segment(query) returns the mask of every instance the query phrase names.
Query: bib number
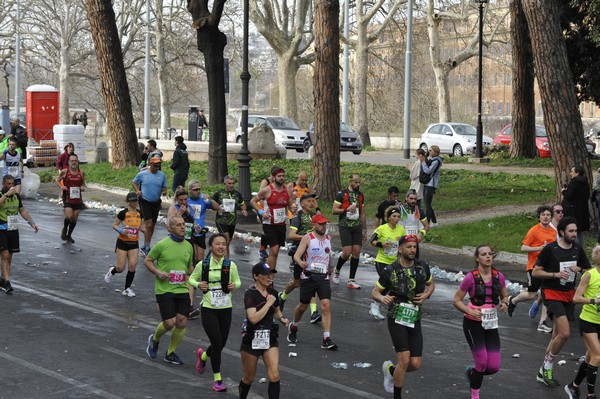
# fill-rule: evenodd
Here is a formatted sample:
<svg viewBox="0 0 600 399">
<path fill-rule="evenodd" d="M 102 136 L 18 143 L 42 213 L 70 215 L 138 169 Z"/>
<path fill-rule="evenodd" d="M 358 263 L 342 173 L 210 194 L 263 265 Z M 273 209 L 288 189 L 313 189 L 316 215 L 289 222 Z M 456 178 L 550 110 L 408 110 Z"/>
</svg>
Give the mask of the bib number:
<svg viewBox="0 0 600 399">
<path fill-rule="evenodd" d="M 416 322 L 418 318 L 420 311 L 416 305 L 407 303 L 400 303 L 396 315 L 395 322 L 398 324 L 403 325 L 410 328 L 414 328 Z"/>
<path fill-rule="evenodd" d="M 285 208 L 276 208 L 278 209 L 273 209 L 273 224 L 280 224 L 285 222 L 286 218 L 286 213 Z"/>
<path fill-rule="evenodd" d="M 184 271 L 176 270 L 171 270 L 169 274 L 169 284 L 177 285 L 184 284 L 185 284 L 186 280 L 185 277 L 185 273 Z"/>
<path fill-rule="evenodd" d="M 497 309 L 494 307 L 490 308 L 480 308 L 481 314 L 481 318 L 482 326 L 485 330 L 496 329 L 498 328 L 498 316 Z"/>
<path fill-rule="evenodd" d="M 18 215 L 10 215 L 12 216 L 7 216 L 7 230 L 17 230 L 18 228 Z"/>
<path fill-rule="evenodd" d="M 260 329 L 254 331 L 254 337 L 252 341 L 252 349 L 263 350 L 269 349 L 270 345 L 270 329 Z"/>
<path fill-rule="evenodd" d="M 69 197 L 72 199 L 77 199 L 81 198 L 80 189 L 80 187 L 70 187 L 69 192 Z"/>
<path fill-rule="evenodd" d="M 235 210 L 236 201 L 233 199 L 223 199 L 222 210 L 223 212 L 228 213 L 233 213 Z"/>
<path fill-rule="evenodd" d="M 126 226 L 123 232 L 128 237 L 134 238 L 138 236 L 139 230 L 138 228 Z"/>
<path fill-rule="evenodd" d="M 392 242 L 390 247 L 388 248 L 384 248 L 384 255 L 389 256 L 396 256 L 398 253 L 398 246 L 397 241 L 393 242 Z"/>
<path fill-rule="evenodd" d="M 14 177 L 17 178 L 19 177 L 19 173 L 20 167 L 16 166 L 9 166 L 8 169 L 8 174 L 9 174 Z"/>
<path fill-rule="evenodd" d="M 327 265 L 322 263 L 314 262 L 315 263 L 311 263 L 307 268 L 307 272 L 308 271 L 312 273 L 322 274 L 326 274 L 327 272 Z"/>
<path fill-rule="evenodd" d="M 221 308 L 226 307 L 229 305 L 229 296 L 220 289 L 216 290 L 214 290 L 210 291 L 210 297 L 211 305 L 217 308 Z"/>
</svg>

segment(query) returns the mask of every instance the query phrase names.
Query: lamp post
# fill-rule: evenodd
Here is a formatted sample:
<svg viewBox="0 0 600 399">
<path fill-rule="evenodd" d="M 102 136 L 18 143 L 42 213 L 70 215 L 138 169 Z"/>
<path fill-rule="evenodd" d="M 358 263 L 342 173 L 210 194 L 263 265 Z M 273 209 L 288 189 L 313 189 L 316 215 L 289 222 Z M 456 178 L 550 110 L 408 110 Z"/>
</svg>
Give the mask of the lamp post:
<svg viewBox="0 0 600 399">
<path fill-rule="evenodd" d="M 407 5 L 408 9 L 407 20 L 407 33 L 405 65 L 405 79 L 404 102 L 404 113 L 403 144 L 403 155 L 404 159 L 410 159 L 410 123 L 412 79 L 412 59 L 413 51 L 412 53 L 413 30 L 413 0 L 409 0 Z"/>
<path fill-rule="evenodd" d="M 478 53 L 479 57 L 478 86 L 478 115 L 476 139 L 476 154 L 477 158 L 483 158 L 483 136 L 482 113 L 482 73 L 483 65 L 482 61 L 483 57 L 483 47 L 482 43 L 483 39 L 483 16 L 484 4 L 488 4 L 488 0 L 475 0 L 475 2 L 479 4 L 479 44 Z"/>
<path fill-rule="evenodd" d="M 242 82 L 242 115 L 241 119 L 242 139 L 242 147 L 237 158 L 238 162 L 239 176 L 238 189 L 244 201 L 249 201 L 251 196 L 250 185 L 250 161 L 253 159 L 249 156 L 248 143 L 248 115 L 249 81 L 251 76 L 248 70 L 248 47 L 249 25 L 249 0 L 244 0 L 243 17 L 243 60 L 242 71 L 240 75 Z"/>
</svg>

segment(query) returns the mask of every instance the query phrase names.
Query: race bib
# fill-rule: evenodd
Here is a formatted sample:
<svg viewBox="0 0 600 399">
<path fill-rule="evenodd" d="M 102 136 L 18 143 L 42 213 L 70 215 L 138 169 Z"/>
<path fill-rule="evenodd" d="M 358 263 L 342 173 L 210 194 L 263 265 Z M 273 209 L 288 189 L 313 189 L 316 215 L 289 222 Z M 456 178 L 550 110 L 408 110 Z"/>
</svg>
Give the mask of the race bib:
<svg viewBox="0 0 600 399">
<path fill-rule="evenodd" d="M 197 204 L 190 204 L 189 206 L 193 209 L 195 218 L 199 218 L 202 210 L 201 206 Z"/>
<path fill-rule="evenodd" d="M 18 215 L 14 215 L 10 216 L 7 216 L 7 230 L 17 230 L 18 228 Z"/>
<path fill-rule="evenodd" d="M 408 224 L 408 223 L 404 225 L 404 227 L 407 233 L 407 235 L 417 235 L 419 232 L 419 225 L 417 224 Z"/>
<path fill-rule="evenodd" d="M 221 308 L 226 307 L 229 305 L 229 296 L 220 289 L 216 290 L 211 290 L 210 293 L 210 301 L 212 306 L 217 308 Z"/>
<path fill-rule="evenodd" d="M 481 314 L 481 318 L 482 326 L 485 330 L 496 329 L 498 328 L 498 315 L 497 310 L 494 306 L 490 308 L 480 308 Z"/>
<path fill-rule="evenodd" d="M 285 208 L 276 208 L 278 209 L 273 209 L 273 224 L 278 224 L 285 223 L 287 217 Z"/>
<path fill-rule="evenodd" d="M 18 166 L 9 166 L 8 169 L 8 174 L 9 174 L 14 177 L 17 178 L 19 177 L 19 173 L 20 167 Z"/>
<path fill-rule="evenodd" d="M 187 240 L 191 239 L 193 230 L 193 223 L 185 223 L 185 234 L 184 238 Z"/>
<path fill-rule="evenodd" d="M 171 270 L 169 273 L 169 284 L 179 285 L 180 284 L 185 284 L 186 282 L 185 276 L 186 276 L 185 272 L 184 271 L 176 270 Z"/>
<path fill-rule="evenodd" d="M 252 341 L 252 349 L 256 349 L 263 350 L 269 349 L 270 345 L 270 329 L 260 329 L 254 331 L 254 337 Z"/>
<path fill-rule="evenodd" d="M 406 326 L 413 329 L 415 324 L 418 319 L 420 312 L 418 306 L 404 302 L 399 304 L 398 310 L 396 314 L 395 323 Z"/>
<path fill-rule="evenodd" d="M 560 262 L 560 271 L 566 270 L 569 274 L 569 277 L 566 279 L 560 279 L 560 283 L 564 285 L 565 284 L 570 282 L 574 282 L 576 274 L 571 268 L 574 266 L 577 266 L 577 261 L 566 261 L 564 262 Z"/>
<path fill-rule="evenodd" d="M 397 241 L 393 241 L 395 242 L 391 242 L 391 246 L 388 248 L 384 248 L 384 255 L 389 256 L 396 256 L 398 253 L 398 246 Z"/>
<path fill-rule="evenodd" d="M 346 213 L 346 218 L 349 220 L 358 220 L 359 218 L 359 211 L 358 204 L 356 208 L 354 211 L 350 211 Z"/>
<path fill-rule="evenodd" d="M 325 274 L 327 273 L 327 265 L 322 263 L 314 262 L 307 267 L 307 271 L 312 272 L 310 273 Z"/>
<path fill-rule="evenodd" d="M 125 226 L 124 232 L 126 236 L 131 237 L 135 237 L 138 235 L 139 231 L 139 229 L 134 227 Z"/>
<path fill-rule="evenodd" d="M 222 211 L 227 213 L 231 213 L 235 212 L 236 203 L 235 199 L 223 199 L 222 207 Z"/>
<path fill-rule="evenodd" d="M 69 190 L 69 197 L 72 199 L 77 199 L 81 198 L 80 191 L 80 187 L 70 187 Z"/>
</svg>

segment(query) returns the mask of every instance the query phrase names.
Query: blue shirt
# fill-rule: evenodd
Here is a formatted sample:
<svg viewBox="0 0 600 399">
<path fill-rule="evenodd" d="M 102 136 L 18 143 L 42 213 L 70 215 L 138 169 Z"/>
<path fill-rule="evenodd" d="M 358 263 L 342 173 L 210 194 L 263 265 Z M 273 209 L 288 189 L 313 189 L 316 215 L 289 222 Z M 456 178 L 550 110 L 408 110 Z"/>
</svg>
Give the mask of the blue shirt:
<svg viewBox="0 0 600 399">
<path fill-rule="evenodd" d="M 206 209 L 212 209 L 212 203 L 209 201 L 207 204 L 201 194 L 196 200 L 195 200 L 188 196 L 188 206 L 194 210 L 192 214 L 195 220 L 195 224 L 200 226 L 204 229 L 205 225 Z"/>
<path fill-rule="evenodd" d="M 156 173 L 152 173 L 148 170 L 145 170 L 138 173 L 132 181 L 137 184 L 142 193 L 142 197 L 145 201 L 152 202 L 159 202 L 163 188 L 167 188 L 167 182 L 165 174 L 161 171 L 157 171 Z"/>
</svg>

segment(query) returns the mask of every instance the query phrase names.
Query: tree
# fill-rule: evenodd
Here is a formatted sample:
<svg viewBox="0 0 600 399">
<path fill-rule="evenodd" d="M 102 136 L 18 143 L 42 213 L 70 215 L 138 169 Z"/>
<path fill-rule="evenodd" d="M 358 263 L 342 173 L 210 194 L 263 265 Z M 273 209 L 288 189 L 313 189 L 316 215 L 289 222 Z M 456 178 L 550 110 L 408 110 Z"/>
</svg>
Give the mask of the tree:
<svg viewBox="0 0 600 399">
<path fill-rule="evenodd" d="M 110 133 L 112 142 L 112 163 L 114 170 L 139 163 L 141 156 L 137 143 L 135 131 L 135 124 L 131 107 L 131 102 L 115 16 L 111 0 L 86 0 L 86 8 L 97 58 L 99 73 L 106 112 L 108 129 Z"/>
<path fill-rule="evenodd" d="M 315 0 L 315 49 L 316 59 L 313 79 L 315 114 L 315 156 L 313 160 L 313 172 L 315 188 L 323 199 L 329 201 L 333 200 L 340 186 L 340 153 L 339 148 L 340 142 L 339 129 L 340 125 L 339 104 L 339 0 Z"/>
<path fill-rule="evenodd" d="M 298 116 L 297 107 L 296 76 L 300 66 L 312 63 L 315 58 L 315 54 L 308 51 L 314 39 L 312 31 L 313 22 L 310 8 L 311 0 L 294 0 L 292 6 L 287 6 L 287 1 L 282 1 L 280 5 L 277 0 L 256 0 L 251 2 L 250 13 L 251 20 L 276 53 L 278 61 L 279 101 L 279 114 L 289 117 L 296 121 Z"/>
<path fill-rule="evenodd" d="M 531 39 L 545 123 L 552 153 L 557 191 L 557 199 L 561 198 L 561 189 L 569 182 L 569 169 L 575 165 L 580 165 L 584 167 L 591 185 L 592 171 L 585 145 L 581 117 L 579 113 L 566 47 L 560 27 L 560 19 L 561 7 L 560 0 L 546 0 L 542 2 L 535 0 L 522 0 L 522 4 L 529 28 Z"/>
<path fill-rule="evenodd" d="M 214 0 L 211 11 L 208 6 L 208 0 L 188 0 L 187 7 L 193 18 L 192 26 L 197 32 L 197 47 L 204 57 L 208 86 L 210 110 L 209 118 L 211 126 L 210 132 L 208 174 L 208 184 L 219 184 L 228 173 L 227 166 L 227 148 L 226 143 L 227 139 L 226 112 L 224 78 L 224 49 L 227 43 L 227 36 L 218 29 L 226 0 Z"/>
<path fill-rule="evenodd" d="M 522 7 L 521 0 L 514 0 L 510 2 L 511 22 L 511 33 L 512 55 L 514 69 L 512 81 L 513 85 L 512 96 L 513 100 L 512 115 L 512 139 L 509 152 L 510 157 L 521 156 L 531 158 L 535 156 L 537 152 L 535 134 L 534 69 L 530 67 L 533 63 L 533 57 L 530 37 L 526 19 Z"/>
</svg>

